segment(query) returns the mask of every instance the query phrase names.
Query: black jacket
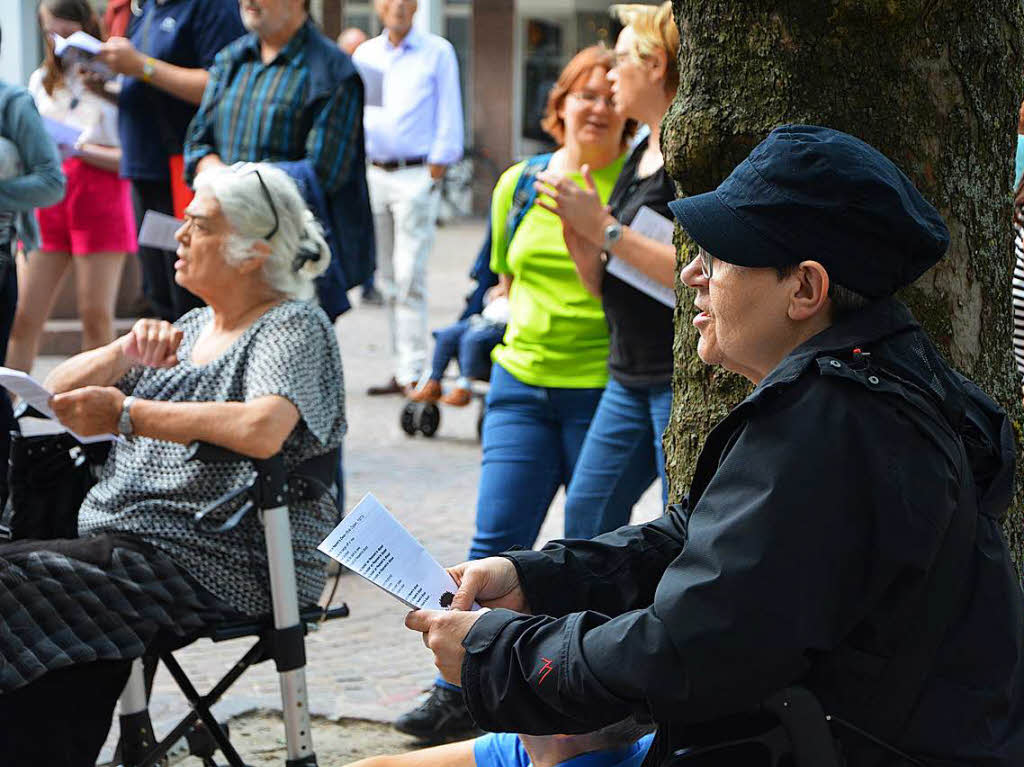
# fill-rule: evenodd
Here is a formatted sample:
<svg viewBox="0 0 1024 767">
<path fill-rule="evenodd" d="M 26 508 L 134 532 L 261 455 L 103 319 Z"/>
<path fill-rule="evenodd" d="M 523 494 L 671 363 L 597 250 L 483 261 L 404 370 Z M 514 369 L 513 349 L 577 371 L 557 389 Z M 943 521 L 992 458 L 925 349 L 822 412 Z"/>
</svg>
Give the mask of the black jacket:
<svg viewBox="0 0 1024 767">
<path fill-rule="evenodd" d="M 965 498 L 977 499 L 978 515 L 965 595 L 916 708 L 896 740 L 900 749 L 946 764 L 1024 766 L 1024 600 L 999 525 L 1011 498 L 1014 461 L 1010 425 L 1002 412 L 976 388 L 946 365 L 903 305 L 892 299 L 879 301 L 796 348 L 707 438 L 686 503 L 647 525 L 622 528 L 589 541 L 561 541 L 536 552 L 512 552 L 534 616 L 496 609 L 479 619 L 464 641 L 463 685 L 471 713 L 482 728 L 538 734 L 587 731 L 636 712 L 656 720 L 660 731 L 647 762 L 653 764 L 689 739 L 688 727 L 748 710 L 776 690 L 797 682 L 812 688 L 830 712 L 864 724 L 873 700 L 885 700 L 886 661 L 907 652 L 923 631 L 915 618 L 948 522 Z M 852 766 L 871 764 L 863 743 L 837 731 Z"/>
</svg>

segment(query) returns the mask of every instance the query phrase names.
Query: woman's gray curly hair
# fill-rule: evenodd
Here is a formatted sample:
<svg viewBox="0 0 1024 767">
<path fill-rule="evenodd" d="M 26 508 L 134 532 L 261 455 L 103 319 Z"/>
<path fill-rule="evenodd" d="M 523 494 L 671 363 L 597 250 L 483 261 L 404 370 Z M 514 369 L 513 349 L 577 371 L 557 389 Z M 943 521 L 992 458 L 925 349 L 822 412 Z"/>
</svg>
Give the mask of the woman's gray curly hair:
<svg viewBox="0 0 1024 767">
<path fill-rule="evenodd" d="M 322 228 L 306 205 L 295 183 L 284 171 L 266 163 L 239 163 L 233 166 L 211 168 L 197 175 L 194 185 L 196 192 L 205 191 L 216 198 L 231 228 L 223 254 L 228 263 L 236 265 L 258 254 L 252 248 L 256 242 L 263 241 L 270 245 L 271 251 L 261 270 L 269 287 L 284 296 L 302 299 L 312 298 L 314 294 L 313 280 L 327 269 L 330 258 L 330 250 L 325 240 Z M 274 209 L 277 214 L 277 230 L 267 239 L 275 224 Z"/>
</svg>

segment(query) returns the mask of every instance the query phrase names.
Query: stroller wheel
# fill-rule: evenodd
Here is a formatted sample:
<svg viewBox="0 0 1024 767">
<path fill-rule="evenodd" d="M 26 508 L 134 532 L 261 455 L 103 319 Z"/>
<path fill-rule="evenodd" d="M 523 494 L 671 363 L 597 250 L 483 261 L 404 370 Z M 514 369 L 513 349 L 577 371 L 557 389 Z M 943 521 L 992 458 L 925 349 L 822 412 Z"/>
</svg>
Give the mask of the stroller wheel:
<svg viewBox="0 0 1024 767">
<path fill-rule="evenodd" d="M 426 437 L 433 437 L 438 429 L 440 421 L 440 411 L 437 405 L 433 403 L 427 402 L 425 403 L 420 403 L 420 408 L 418 413 L 417 424 L 419 431 Z"/>
<path fill-rule="evenodd" d="M 402 409 L 400 417 L 400 425 L 403 431 L 409 436 L 415 436 L 417 431 L 417 409 L 420 403 L 411 402 L 407 402 Z"/>
</svg>

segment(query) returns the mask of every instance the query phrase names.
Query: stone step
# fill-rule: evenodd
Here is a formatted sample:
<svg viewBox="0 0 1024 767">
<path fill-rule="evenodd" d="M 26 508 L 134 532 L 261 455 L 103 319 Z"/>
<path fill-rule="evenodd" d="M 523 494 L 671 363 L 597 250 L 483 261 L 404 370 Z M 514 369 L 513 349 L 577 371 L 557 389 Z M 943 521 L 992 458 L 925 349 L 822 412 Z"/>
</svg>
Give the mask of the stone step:
<svg viewBox="0 0 1024 767">
<path fill-rule="evenodd" d="M 76 319 L 51 319 L 46 322 L 40 344 L 39 355 L 71 356 L 81 351 L 81 321 Z M 114 322 L 115 337 L 120 336 L 130 330 L 137 320 L 133 318 L 116 318 Z"/>
</svg>

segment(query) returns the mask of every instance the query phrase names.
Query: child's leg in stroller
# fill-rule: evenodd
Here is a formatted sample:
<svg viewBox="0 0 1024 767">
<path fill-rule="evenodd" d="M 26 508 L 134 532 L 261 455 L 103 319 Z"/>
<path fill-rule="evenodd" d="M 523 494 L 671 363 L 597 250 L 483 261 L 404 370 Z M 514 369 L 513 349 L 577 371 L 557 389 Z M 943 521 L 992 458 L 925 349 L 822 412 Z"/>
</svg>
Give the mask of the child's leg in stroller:
<svg viewBox="0 0 1024 767">
<path fill-rule="evenodd" d="M 461 339 L 470 326 L 470 320 L 466 319 L 449 326 L 433 331 L 435 346 L 429 378 L 425 381 L 421 381 L 417 388 L 409 398 L 415 401 L 437 401 L 441 396 L 441 389 L 440 382 L 450 361 L 457 356 Z"/>
<path fill-rule="evenodd" d="M 23 687 L 0 696 L 0 761 L 7 767 L 94 767 L 112 722 L 115 705 L 128 677 L 131 661 L 94 661 L 51 672 Z"/>
<path fill-rule="evenodd" d="M 503 338 L 506 326 L 502 324 L 487 323 L 473 325 L 464 334 L 459 345 L 459 365 L 461 375 L 454 388 L 443 397 L 441 401 L 454 406 L 466 406 L 471 399 L 469 384 L 470 379 L 488 380 L 490 376 L 491 362 L 490 356 L 493 349 Z"/>
</svg>

